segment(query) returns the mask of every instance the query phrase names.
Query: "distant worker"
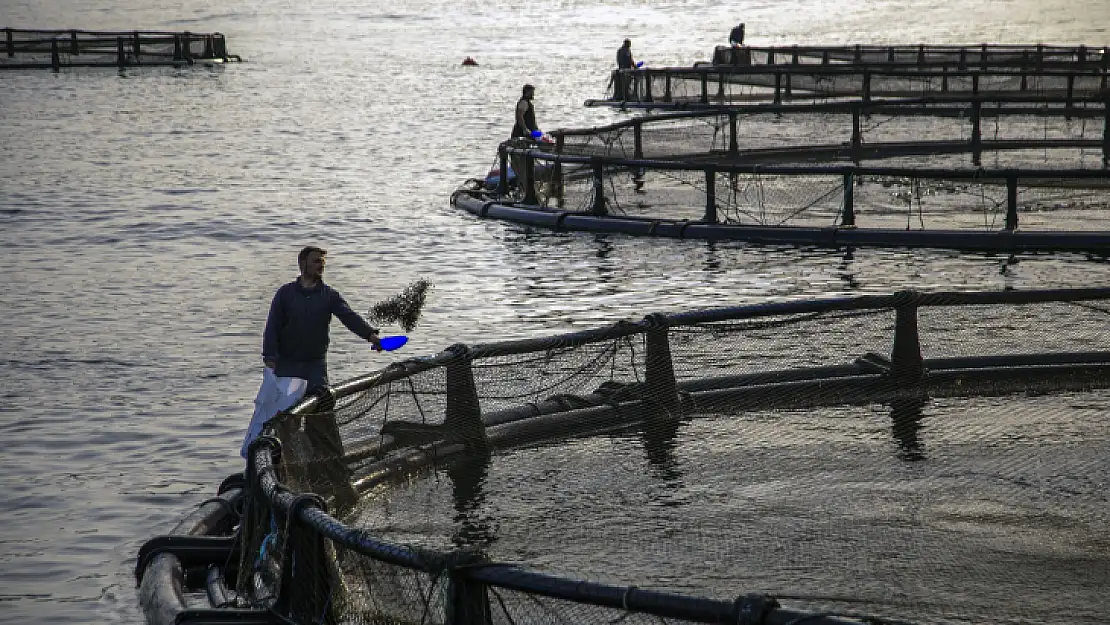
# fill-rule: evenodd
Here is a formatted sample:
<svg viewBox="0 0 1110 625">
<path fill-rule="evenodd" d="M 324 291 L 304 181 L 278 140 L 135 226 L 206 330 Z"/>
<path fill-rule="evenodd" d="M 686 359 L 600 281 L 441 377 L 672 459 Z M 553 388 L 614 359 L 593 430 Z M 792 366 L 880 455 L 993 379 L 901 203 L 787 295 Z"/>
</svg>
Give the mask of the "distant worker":
<svg viewBox="0 0 1110 625">
<path fill-rule="evenodd" d="M 477 66 L 478 64 L 476 60 L 469 56 L 466 56 L 462 62 L 462 65 L 467 66 Z"/>
<path fill-rule="evenodd" d="M 740 23 L 735 27 L 734 27 L 730 33 L 729 40 L 730 44 L 737 46 L 742 46 L 744 42 L 745 30 L 745 23 Z"/>
<path fill-rule="evenodd" d="M 516 105 L 515 112 L 515 121 L 510 138 L 516 140 L 524 139 L 526 143 L 534 141 L 542 134 L 536 124 L 534 107 L 532 102 L 535 92 L 535 87 L 530 84 L 524 84 L 522 94 Z M 525 157 L 514 153 L 511 157 L 511 166 L 516 176 L 516 180 L 523 194 L 532 181 L 528 180 L 525 168 Z M 517 147 L 521 147 L 518 143 Z"/>
<path fill-rule="evenodd" d="M 623 101 L 629 99 L 629 92 L 633 82 L 633 77 L 624 71 L 635 69 L 635 63 L 631 49 L 631 40 L 625 39 L 622 46 L 618 50 L 616 54 L 617 65 L 618 71 L 614 82 L 615 86 L 615 99 Z"/>
</svg>

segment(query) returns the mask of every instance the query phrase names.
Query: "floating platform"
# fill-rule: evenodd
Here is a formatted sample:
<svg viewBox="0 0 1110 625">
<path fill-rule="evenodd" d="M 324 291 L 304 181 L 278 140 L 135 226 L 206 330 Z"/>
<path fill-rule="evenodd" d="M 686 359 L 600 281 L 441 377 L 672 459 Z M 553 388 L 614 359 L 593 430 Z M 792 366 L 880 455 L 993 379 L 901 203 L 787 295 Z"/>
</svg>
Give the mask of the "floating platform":
<svg viewBox="0 0 1110 625">
<path fill-rule="evenodd" d="M 477 216 L 566 231 L 609 232 L 641 236 L 740 240 L 754 243 L 850 247 L 923 247 L 1006 253 L 1064 251 L 1110 255 L 1110 120 L 1104 100 L 1008 96 L 1004 98 L 880 100 L 814 104 L 752 105 L 636 117 L 606 126 L 553 131 L 550 143 L 508 142 L 499 147 L 497 174 L 465 182 L 452 196 L 453 205 Z"/>
<path fill-rule="evenodd" d="M 31 30 L 3 28 L 3 50 L 0 54 L 0 70 L 50 69 L 56 72 L 64 68 L 99 67 L 188 66 L 196 63 L 213 64 L 242 61 L 240 56 L 228 53 L 225 37 L 220 33 L 203 33 L 160 31 L 88 31 L 75 29 L 65 30 Z"/>
<path fill-rule="evenodd" d="M 1041 97 L 1099 97 L 1107 95 L 1107 77 L 1110 73 L 1110 55 L 1105 48 L 1084 46 L 982 46 L 971 47 L 935 46 L 743 47 L 718 47 L 712 63 L 697 62 L 691 67 L 662 67 L 612 71 L 606 98 L 586 100 L 586 105 L 661 109 L 760 102 L 819 101 L 880 98 L 941 96 L 970 97 L 997 95 L 1033 95 Z"/>
</svg>

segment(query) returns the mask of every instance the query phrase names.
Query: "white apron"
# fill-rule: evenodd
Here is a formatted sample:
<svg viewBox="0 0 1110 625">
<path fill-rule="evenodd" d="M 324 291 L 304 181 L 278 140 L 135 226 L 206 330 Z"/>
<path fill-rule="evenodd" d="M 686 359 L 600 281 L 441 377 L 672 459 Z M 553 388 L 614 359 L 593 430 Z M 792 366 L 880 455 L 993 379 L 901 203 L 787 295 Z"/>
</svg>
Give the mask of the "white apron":
<svg viewBox="0 0 1110 625">
<path fill-rule="evenodd" d="M 265 423 L 281 411 L 289 408 L 302 398 L 307 388 L 307 380 L 293 377 L 276 377 L 273 370 L 268 367 L 264 367 L 262 384 L 254 401 L 255 409 L 240 451 L 241 457 L 246 458 L 249 446 L 253 440 L 259 436 Z"/>
</svg>

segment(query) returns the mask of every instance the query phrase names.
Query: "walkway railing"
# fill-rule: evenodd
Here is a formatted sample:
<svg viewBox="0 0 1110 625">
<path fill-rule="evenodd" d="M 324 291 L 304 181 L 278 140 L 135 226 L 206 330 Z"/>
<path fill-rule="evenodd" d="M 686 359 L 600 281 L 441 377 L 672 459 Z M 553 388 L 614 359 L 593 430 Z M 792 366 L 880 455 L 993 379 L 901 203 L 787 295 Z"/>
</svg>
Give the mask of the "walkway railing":
<svg viewBox="0 0 1110 625">
<path fill-rule="evenodd" d="M 0 30 L 3 41 L 3 51 L 0 55 L 0 69 L 50 69 L 57 71 L 64 67 L 178 66 L 191 64 L 197 61 L 219 62 L 240 61 L 240 56 L 228 53 L 225 37 L 220 33 L 203 33 L 160 31 L 89 31 L 76 29 L 64 30 L 33 30 L 5 28 Z"/>
</svg>

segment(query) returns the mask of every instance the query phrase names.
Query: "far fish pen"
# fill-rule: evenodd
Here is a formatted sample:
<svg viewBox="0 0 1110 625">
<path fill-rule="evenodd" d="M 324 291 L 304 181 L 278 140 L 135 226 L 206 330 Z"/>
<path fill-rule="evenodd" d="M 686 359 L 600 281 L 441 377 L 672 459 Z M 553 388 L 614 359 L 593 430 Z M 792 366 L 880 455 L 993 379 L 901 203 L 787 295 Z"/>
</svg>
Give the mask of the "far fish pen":
<svg viewBox="0 0 1110 625">
<path fill-rule="evenodd" d="M 203 33 L 160 31 L 138 31 L 32 30 L 3 28 L 3 51 L 0 55 L 0 69 L 51 69 L 56 72 L 64 68 L 97 67 L 182 66 L 197 63 L 222 63 L 241 60 L 240 56 L 228 53 L 225 37 L 220 33 Z"/>
<path fill-rule="evenodd" d="M 1074 250 L 1110 253 L 1110 169 L 1110 120 L 1102 98 L 1035 98 L 1014 96 L 957 100 L 945 98 L 740 106 L 638 117 L 602 127 L 554 130 L 551 143 L 504 143 L 499 150 L 500 169 L 505 172 L 511 154 L 522 156 L 523 176 L 537 183 L 513 186 L 507 178 L 470 181 L 453 194 L 452 204 L 473 214 L 549 228 L 688 238 L 733 239 L 755 242 L 830 245 L 916 246 L 997 251 Z"/>
<path fill-rule="evenodd" d="M 1033 46 L 982 46 L 975 48 L 924 46 L 869 46 L 761 48 L 748 47 L 718 48 L 711 63 L 696 63 L 691 67 L 668 67 L 613 71 L 609 85 L 629 85 L 623 94 L 614 89 L 605 99 L 585 101 L 587 106 L 633 106 L 647 108 L 675 108 L 759 101 L 811 100 L 884 97 L 971 96 L 1018 93 L 1065 97 L 1095 95 L 1106 91 L 1110 57 L 1105 48 Z"/>
</svg>

